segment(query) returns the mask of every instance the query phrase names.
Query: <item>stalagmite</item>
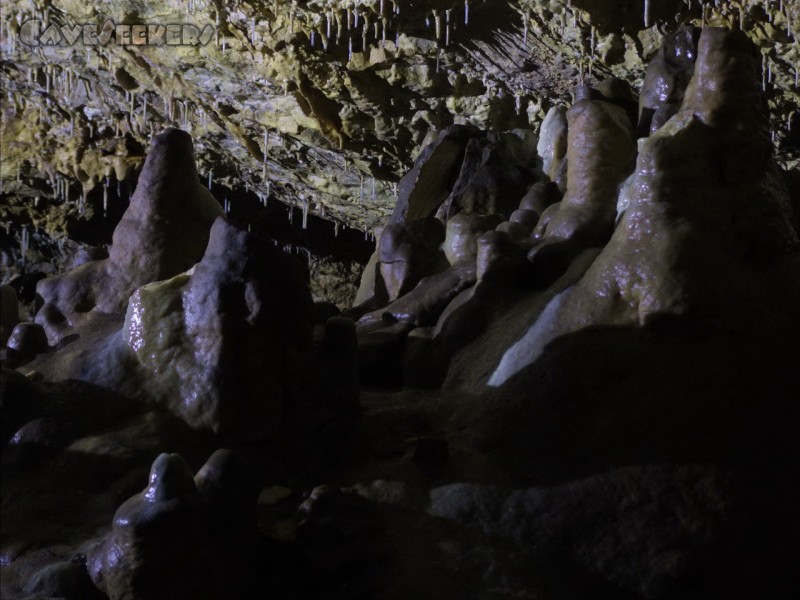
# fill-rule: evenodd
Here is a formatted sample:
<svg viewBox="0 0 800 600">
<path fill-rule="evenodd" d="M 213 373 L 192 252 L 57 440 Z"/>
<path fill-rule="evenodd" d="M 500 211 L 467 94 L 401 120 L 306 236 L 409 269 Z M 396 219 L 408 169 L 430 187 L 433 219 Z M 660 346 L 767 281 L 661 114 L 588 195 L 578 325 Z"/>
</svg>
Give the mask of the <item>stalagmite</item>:
<svg viewBox="0 0 800 600">
<path fill-rule="evenodd" d="M 450 34 L 450 17 L 451 9 L 446 9 L 445 14 L 445 19 L 446 23 L 445 26 L 445 46 L 449 46 Z"/>
<path fill-rule="evenodd" d="M 433 13 L 435 24 L 435 30 L 436 40 L 439 41 L 442 36 L 441 16 L 438 10 L 434 8 Z"/>
<path fill-rule="evenodd" d="M 20 248 L 21 252 L 21 261 L 24 266 L 26 263 L 27 256 L 29 244 L 29 240 L 28 225 L 22 225 L 21 234 L 21 244 Z"/>
<path fill-rule="evenodd" d="M 651 26 L 650 17 L 650 0 L 644 0 L 644 24 L 645 28 L 649 28 Z"/>
</svg>

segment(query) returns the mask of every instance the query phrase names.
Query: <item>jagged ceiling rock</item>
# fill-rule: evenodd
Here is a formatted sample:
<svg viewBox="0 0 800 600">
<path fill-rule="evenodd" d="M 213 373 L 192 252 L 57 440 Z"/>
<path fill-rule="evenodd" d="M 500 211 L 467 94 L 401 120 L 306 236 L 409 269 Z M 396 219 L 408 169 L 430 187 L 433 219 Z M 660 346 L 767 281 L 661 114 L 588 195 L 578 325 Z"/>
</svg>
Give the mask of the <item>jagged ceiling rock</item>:
<svg viewBox="0 0 800 600">
<path fill-rule="evenodd" d="M 181 126 L 195 136 L 201 173 L 211 182 L 276 197 L 346 225 L 371 228 L 383 222 L 395 203 L 395 183 L 409 167 L 430 130 L 466 123 L 486 129 L 536 128 L 548 107 L 568 102 L 581 78 L 598 81 L 614 74 L 639 89 L 647 62 L 660 46 L 662 33 L 684 23 L 741 27 L 756 44 L 763 58 L 763 84 L 770 102 L 774 140 L 786 160 L 792 161 L 798 145 L 790 124 L 797 112 L 800 14 L 796 0 L 737 0 L 711 3 L 688 0 L 623 0 L 599 3 L 586 0 L 509 1 L 446 0 L 313 0 L 113 2 L 95 6 L 73 0 L 54 1 L 10 0 L 4 4 L 3 113 L 2 172 L 5 190 L 28 199 L 4 213 L 7 220 L 39 223 L 56 232 L 63 231 L 63 202 L 71 193 L 62 181 L 81 184 L 84 196 L 107 176 L 130 177 L 141 165 L 149 136 L 166 126 Z M 51 24 L 92 23 L 101 33 L 104 23 L 189 23 L 217 28 L 212 39 L 204 46 L 105 45 L 25 46 L 18 32 L 21 24 L 34 17 Z M 56 196 L 62 211 L 32 210 L 29 204 L 44 194 Z M 15 181 L 18 172 L 51 180 L 52 186 Z M 80 202 L 66 209 L 79 217 L 87 210 Z M 71 190 L 72 201 L 80 199 L 80 188 Z"/>
</svg>

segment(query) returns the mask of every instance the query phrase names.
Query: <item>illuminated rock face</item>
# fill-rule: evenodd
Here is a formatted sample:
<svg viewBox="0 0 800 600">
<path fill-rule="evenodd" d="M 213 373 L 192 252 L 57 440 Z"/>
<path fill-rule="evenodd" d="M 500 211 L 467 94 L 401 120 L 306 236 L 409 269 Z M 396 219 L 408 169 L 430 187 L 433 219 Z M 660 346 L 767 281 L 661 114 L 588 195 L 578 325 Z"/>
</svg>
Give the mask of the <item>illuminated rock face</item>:
<svg viewBox="0 0 800 600">
<path fill-rule="evenodd" d="M 447 220 L 444 248 L 448 261 L 461 267 L 476 262 L 477 285 L 451 271 L 391 288 L 390 303 L 361 317 L 363 335 L 373 335 L 381 318 L 426 326 L 438 318 L 431 350 L 451 357 L 450 384 L 471 380 L 479 388 L 487 381 L 497 386 L 538 358 L 551 340 L 590 326 L 646 326 L 668 317 L 698 319 L 715 327 L 739 326 L 748 321 L 747 312 L 758 306 L 759 315 L 780 314 L 785 316 L 797 293 L 794 283 L 779 291 L 792 266 L 799 239 L 786 179 L 770 157 L 766 107 L 758 90 L 758 68 L 750 41 L 742 32 L 706 27 L 702 32 L 680 29 L 653 60 L 652 76 L 644 85 L 658 88 L 657 72 L 669 70 L 669 89 L 659 103 L 681 102 L 649 136 L 649 122 L 636 146 L 629 93 L 612 80 L 584 91 L 563 118 L 553 110 L 544 124 L 538 150 L 552 178 L 563 171 L 564 195 L 544 176 L 521 199 L 510 220 L 487 228 L 496 205 L 454 213 L 439 209 L 436 216 Z M 495 313 L 504 302 L 519 304 L 517 319 Z M 438 139 L 420 158 L 433 162 L 443 142 Z M 382 279 L 388 277 L 387 258 L 379 253 Z M 389 224 L 379 247 L 384 246 L 397 225 Z M 462 174 L 479 166 L 465 158 Z M 656 101 L 645 100 L 645 108 L 659 109 Z M 464 348 L 462 333 L 476 341 Z"/>
<path fill-rule="evenodd" d="M 56 342 L 73 331 L 78 324 L 93 312 L 116 314 L 124 313 L 130 295 L 142 285 L 177 275 L 195 264 L 202 255 L 208 240 L 208 232 L 215 218 L 222 213 L 221 207 L 206 189 L 200 184 L 194 161 L 192 139 L 187 133 L 176 129 L 168 129 L 154 138 L 130 205 L 115 230 L 108 259 L 88 262 L 63 275 L 42 280 L 37 287 L 37 293 L 44 299 L 44 305 L 37 315 L 37 321 L 45 327 L 51 342 Z"/>
<path fill-rule="evenodd" d="M 202 260 L 187 273 L 166 281 L 146 285 L 134 293 L 129 304 L 122 339 L 134 353 L 155 396 L 165 398 L 170 410 L 198 429 L 207 429 L 224 436 L 258 439 L 277 435 L 282 408 L 296 399 L 310 362 L 311 297 L 298 264 L 267 241 L 258 239 L 219 218 L 212 228 L 208 247 Z"/>
</svg>

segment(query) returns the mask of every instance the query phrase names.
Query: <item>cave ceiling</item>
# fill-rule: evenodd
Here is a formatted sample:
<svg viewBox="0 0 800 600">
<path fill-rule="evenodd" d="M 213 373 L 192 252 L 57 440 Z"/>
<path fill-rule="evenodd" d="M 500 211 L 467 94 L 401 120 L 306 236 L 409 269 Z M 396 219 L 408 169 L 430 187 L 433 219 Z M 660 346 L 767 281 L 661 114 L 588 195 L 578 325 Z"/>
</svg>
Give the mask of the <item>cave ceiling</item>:
<svg viewBox="0 0 800 600">
<path fill-rule="evenodd" d="M 664 35 L 683 23 L 744 28 L 763 55 L 763 83 L 770 106 L 772 135 L 779 158 L 790 168 L 797 165 L 797 140 L 790 127 L 800 104 L 797 71 L 800 60 L 800 1 L 743 0 L 708 2 L 685 0 L 551 0 L 543 1 L 465 0 L 293 0 L 234 1 L 176 0 L 103 2 L 6 0 L 3 4 L 2 176 L 4 188 L 34 202 L 41 194 L 66 201 L 66 189 L 73 189 L 68 210 L 105 180 L 132 178 L 141 166 L 151 136 L 168 126 L 178 126 L 193 134 L 199 171 L 215 187 L 275 198 L 342 225 L 369 230 L 383 223 L 395 204 L 396 182 L 410 166 L 429 133 L 455 123 L 470 123 L 485 129 L 536 129 L 550 106 L 570 103 L 573 90 L 581 78 L 590 83 L 612 76 L 625 78 L 636 90 Z M 100 33 L 106 22 L 149 25 L 188 23 L 215 31 L 205 45 L 143 45 L 66 43 L 25 45 L 19 28 L 30 19 L 40 20 L 43 35 L 48 25 L 94 24 Z"/>
</svg>

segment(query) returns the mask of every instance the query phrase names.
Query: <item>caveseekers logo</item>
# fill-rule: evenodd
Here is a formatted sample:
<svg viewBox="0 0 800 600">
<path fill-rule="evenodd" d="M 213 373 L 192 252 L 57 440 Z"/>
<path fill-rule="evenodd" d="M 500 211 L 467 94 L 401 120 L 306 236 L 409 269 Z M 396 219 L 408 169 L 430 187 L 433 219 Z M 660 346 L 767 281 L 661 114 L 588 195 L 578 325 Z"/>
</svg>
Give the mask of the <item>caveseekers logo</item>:
<svg viewBox="0 0 800 600">
<path fill-rule="evenodd" d="M 22 24 L 19 33 L 19 41 L 28 46 L 72 46 L 78 44 L 89 46 L 104 46 L 109 44 L 143 46 L 205 46 L 214 38 L 215 27 L 209 24 L 202 28 L 191 24 L 116 24 L 108 19 L 101 28 L 94 24 L 56 25 L 52 23 L 46 24 L 40 20 L 32 19 Z"/>
</svg>

